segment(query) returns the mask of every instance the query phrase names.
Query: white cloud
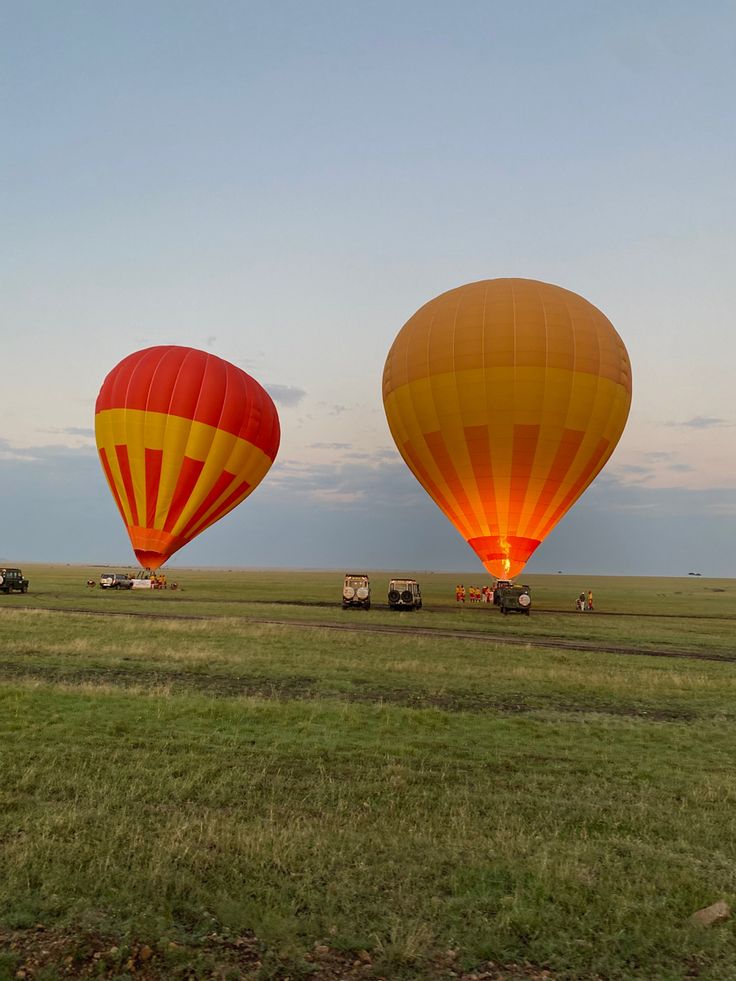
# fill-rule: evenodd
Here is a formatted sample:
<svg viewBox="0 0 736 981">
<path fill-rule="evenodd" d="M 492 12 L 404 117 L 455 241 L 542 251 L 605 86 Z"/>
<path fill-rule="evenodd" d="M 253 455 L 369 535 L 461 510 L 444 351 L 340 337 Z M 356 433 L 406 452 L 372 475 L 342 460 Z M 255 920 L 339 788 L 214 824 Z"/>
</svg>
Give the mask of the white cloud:
<svg viewBox="0 0 736 981">
<path fill-rule="evenodd" d="M 264 387 L 276 403 L 287 408 L 292 408 L 297 406 L 305 397 L 307 393 L 301 388 L 274 383 L 264 383 Z"/>
<path fill-rule="evenodd" d="M 728 427 L 734 425 L 726 420 L 721 418 L 705 416 L 697 416 L 687 420 L 678 422 L 673 420 L 665 424 L 670 427 L 697 429 L 711 429 L 715 428 Z"/>
<path fill-rule="evenodd" d="M 316 442 L 308 445 L 307 449 L 336 450 L 348 450 L 351 448 L 351 444 L 347 443 L 333 442 Z"/>
<path fill-rule="evenodd" d="M 93 428 L 87 427 L 78 427 L 68 426 L 70 427 L 54 428 L 49 428 L 46 432 L 52 435 L 67 435 L 88 438 L 95 438 L 95 432 Z"/>
</svg>

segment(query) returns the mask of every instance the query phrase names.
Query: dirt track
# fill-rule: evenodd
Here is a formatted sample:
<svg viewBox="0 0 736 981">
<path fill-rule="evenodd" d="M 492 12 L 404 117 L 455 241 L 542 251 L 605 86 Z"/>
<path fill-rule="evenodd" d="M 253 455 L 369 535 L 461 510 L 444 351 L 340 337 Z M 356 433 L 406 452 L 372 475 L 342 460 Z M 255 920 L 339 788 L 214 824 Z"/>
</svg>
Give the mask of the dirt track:
<svg viewBox="0 0 736 981">
<path fill-rule="evenodd" d="M 513 636 L 503 633 L 476 632 L 416 626 L 393 626 L 356 619 L 342 623 L 265 618 L 249 616 L 231 616 L 228 618 L 248 623 L 336 631 L 418 636 L 442 639 L 456 639 L 486 643 L 500 643 L 512 646 L 545 648 L 585 652 L 610 653 L 631 656 L 670 658 L 736 663 L 736 652 L 721 655 L 687 650 L 645 648 L 615 645 L 599 642 L 572 641 L 564 638 L 519 636 Z M 102 610 L 96 611 L 79 608 L 67 608 L 62 610 L 39 606 L 25 606 L 21 609 L 56 613 L 62 615 L 71 615 L 137 617 L 154 620 L 211 621 L 219 618 L 205 615 Z"/>
</svg>

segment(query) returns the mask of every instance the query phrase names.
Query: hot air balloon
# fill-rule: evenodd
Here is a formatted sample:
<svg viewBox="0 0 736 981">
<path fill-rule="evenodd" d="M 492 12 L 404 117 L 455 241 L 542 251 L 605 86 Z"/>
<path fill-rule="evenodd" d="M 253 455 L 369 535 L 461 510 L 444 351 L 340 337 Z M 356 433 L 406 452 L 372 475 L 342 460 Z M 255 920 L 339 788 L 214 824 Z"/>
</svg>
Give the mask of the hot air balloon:
<svg viewBox="0 0 736 981">
<path fill-rule="evenodd" d="M 631 402 L 631 366 L 623 342 L 607 318 L 587 300 L 561 287 L 526 279 L 494 279 L 467 284 L 439 295 L 416 312 L 399 332 L 389 352 L 383 375 L 383 400 L 389 427 L 402 457 L 420 483 L 468 543 L 490 574 L 505 580 L 518 575 L 532 554 L 605 465 L 624 430 Z"/>
<path fill-rule="evenodd" d="M 281 432 L 276 408 L 267 392 L 246 372 L 211 354 L 187 347 L 159 346 L 135 352 L 122 360 L 105 378 L 96 402 L 95 423 L 98 452 L 110 489 L 126 526 L 135 554 L 143 567 L 155 570 L 171 555 L 242 502 L 264 478 L 277 454 Z"/>
</svg>

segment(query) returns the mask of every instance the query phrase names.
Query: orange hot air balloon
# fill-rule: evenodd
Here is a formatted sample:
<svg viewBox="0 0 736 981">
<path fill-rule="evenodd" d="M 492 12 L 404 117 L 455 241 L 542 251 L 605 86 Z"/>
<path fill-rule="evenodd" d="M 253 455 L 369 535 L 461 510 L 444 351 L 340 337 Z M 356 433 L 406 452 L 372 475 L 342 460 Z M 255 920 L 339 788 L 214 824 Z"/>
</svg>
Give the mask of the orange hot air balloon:
<svg viewBox="0 0 736 981">
<path fill-rule="evenodd" d="M 465 539 L 490 573 L 502 579 L 516 577 L 537 547 L 606 464 L 624 429 L 631 402 L 631 367 L 623 342 L 607 318 L 584 298 L 557 286 L 526 279 L 496 279 L 467 284 L 442 294 L 424 305 L 401 329 L 388 354 L 383 377 L 383 398 L 388 424 L 401 455 L 420 483 Z"/>
<path fill-rule="evenodd" d="M 243 501 L 255 489 L 270 468 L 279 447 L 280 429 L 276 407 L 262 386 L 241 369 L 211 354 L 181 346 L 157 346 L 134 353 L 122 360 L 105 379 L 97 399 L 95 413 L 96 439 L 102 466 L 138 559 L 143 567 L 157 570 L 171 555 Z"/>
</svg>

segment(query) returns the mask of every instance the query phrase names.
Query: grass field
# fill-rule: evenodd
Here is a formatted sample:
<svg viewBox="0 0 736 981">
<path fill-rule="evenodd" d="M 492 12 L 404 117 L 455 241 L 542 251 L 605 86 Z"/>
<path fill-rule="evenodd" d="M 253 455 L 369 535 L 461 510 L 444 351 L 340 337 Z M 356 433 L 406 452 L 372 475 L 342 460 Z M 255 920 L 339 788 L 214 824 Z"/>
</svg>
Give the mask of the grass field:
<svg viewBox="0 0 736 981">
<path fill-rule="evenodd" d="M 454 583 L 481 584 L 480 577 L 414 573 L 422 582 L 425 610 L 394 614 L 383 607 L 388 574 L 373 573 L 374 607 L 369 613 L 340 610 L 341 573 L 177 570 L 178 591 L 106 593 L 84 586 L 100 569 L 23 567 L 32 582 L 28 595 L 0 596 L 0 977 L 215 978 L 736 978 L 736 940 L 732 921 L 707 929 L 690 924 L 692 912 L 717 900 L 736 901 L 736 580 L 531 577 L 533 616 L 505 617 L 483 605 L 456 608 Z M 593 588 L 596 613 L 574 613 L 575 595 Z"/>
</svg>

